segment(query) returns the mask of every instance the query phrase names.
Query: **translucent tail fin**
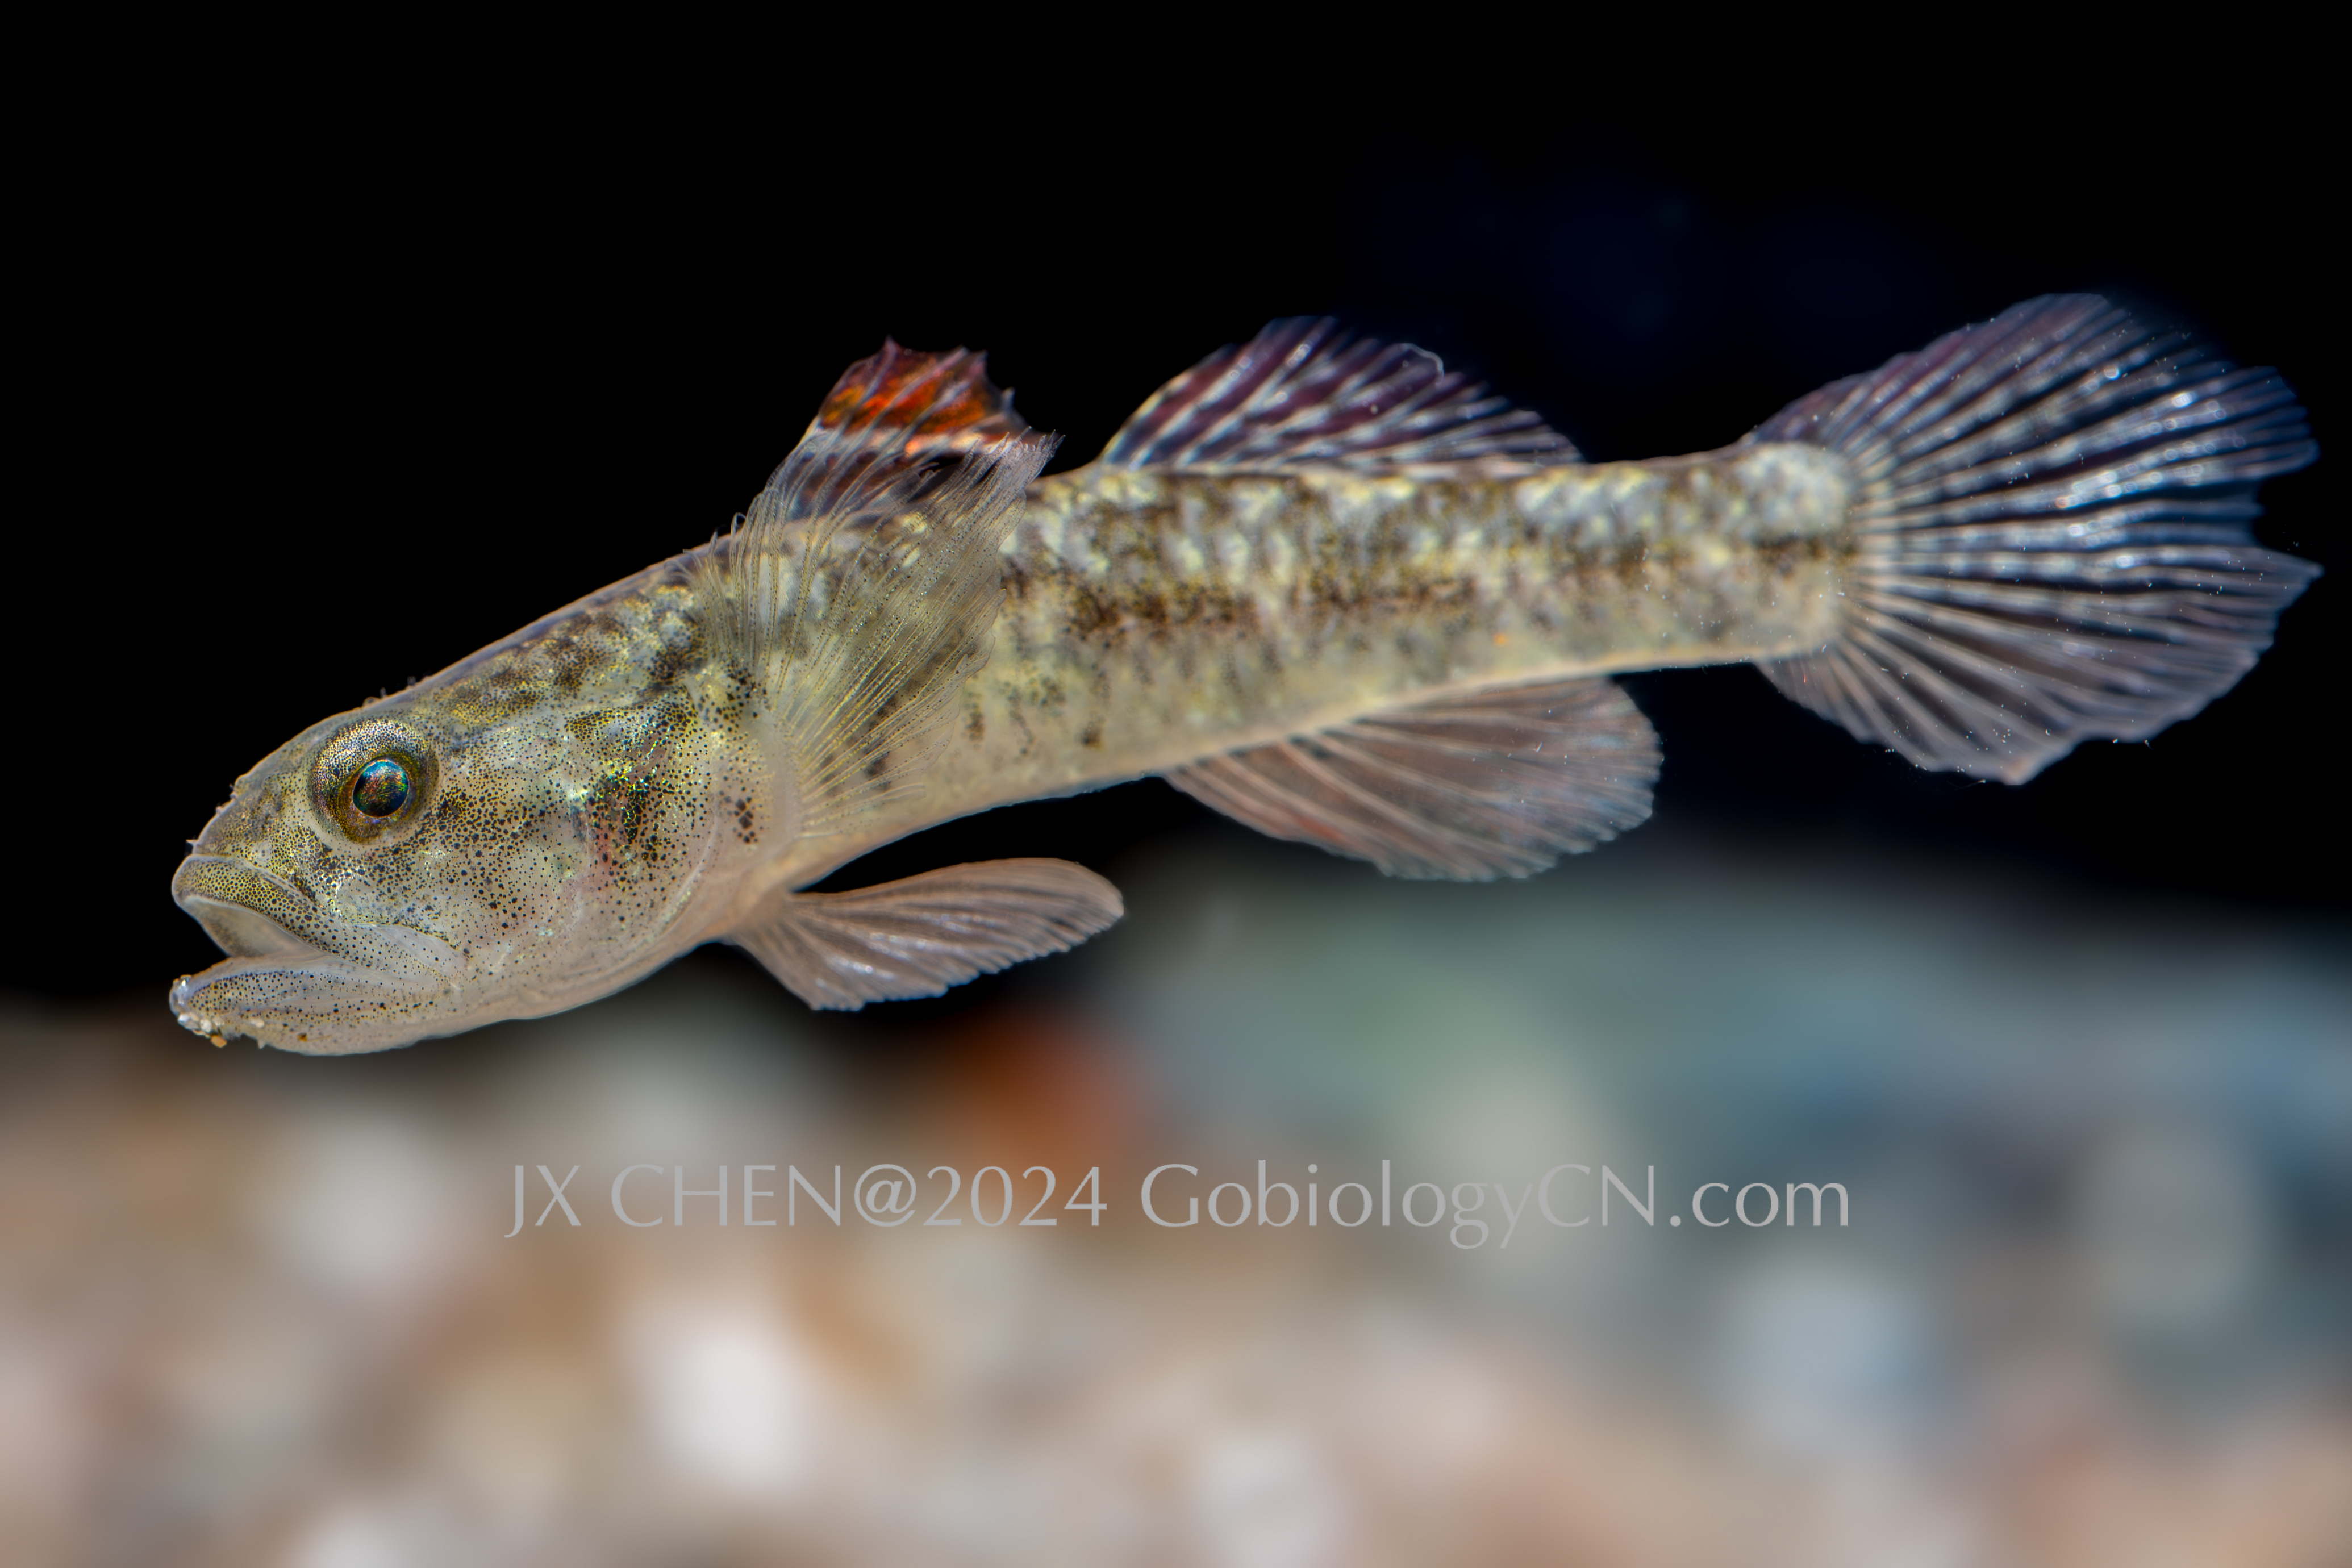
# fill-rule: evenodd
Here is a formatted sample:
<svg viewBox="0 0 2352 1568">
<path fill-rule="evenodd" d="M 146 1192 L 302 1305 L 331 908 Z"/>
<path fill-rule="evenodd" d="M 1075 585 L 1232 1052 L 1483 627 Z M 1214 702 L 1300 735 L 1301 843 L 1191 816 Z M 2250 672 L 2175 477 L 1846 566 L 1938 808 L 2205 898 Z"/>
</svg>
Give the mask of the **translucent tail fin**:
<svg viewBox="0 0 2352 1568">
<path fill-rule="evenodd" d="M 1923 766 L 2021 783 L 2085 739 L 2144 737 L 2195 712 L 2236 682 L 2270 644 L 2277 615 L 2319 574 L 2315 565 L 2252 542 L 2257 483 L 2311 463 L 2318 452 L 2291 391 L 2272 370 L 2240 370 L 2208 356 L 2183 333 L 2151 332 L 2102 298 L 2051 295 L 1809 395 L 1759 428 L 1750 441 L 1811 441 L 1848 457 L 1863 483 L 1853 512 L 1862 548 L 1849 577 L 1842 633 L 1822 651 L 1760 665 L 1786 695 Z"/>
</svg>

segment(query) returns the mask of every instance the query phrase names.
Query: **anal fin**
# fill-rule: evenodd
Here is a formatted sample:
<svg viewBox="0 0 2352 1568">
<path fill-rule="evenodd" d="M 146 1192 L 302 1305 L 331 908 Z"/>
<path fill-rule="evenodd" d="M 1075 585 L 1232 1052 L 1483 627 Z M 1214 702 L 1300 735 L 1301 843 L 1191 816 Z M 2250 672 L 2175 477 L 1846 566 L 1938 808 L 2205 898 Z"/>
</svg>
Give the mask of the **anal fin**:
<svg viewBox="0 0 2352 1568">
<path fill-rule="evenodd" d="M 826 894 L 779 892 L 761 904 L 752 919 L 728 938 L 751 952 L 775 978 L 814 1008 L 856 1010 L 869 1002 L 936 995 L 977 975 L 1071 947 L 1113 924 L 1124 913 L 1120 895 L 1108 881 L 1072 862 L 1026 858 L 960 865 L 866 889 Z"/>
<path fill-rule="evenodd" d="M 1646 817 L 1661 756 L 1654 733 L 1630 699 L 1607 679 L 1579 679 L 1541 685 L 1491 689 L 1360 718 L 1335 729 L 1205 760 L 1165 775 L 1176 787 L 1261 832 L 1370 861 L 1391 875 L 1412 879 L 1478 880 L 1529 875 L 1636 826 Z"/>
</svg>

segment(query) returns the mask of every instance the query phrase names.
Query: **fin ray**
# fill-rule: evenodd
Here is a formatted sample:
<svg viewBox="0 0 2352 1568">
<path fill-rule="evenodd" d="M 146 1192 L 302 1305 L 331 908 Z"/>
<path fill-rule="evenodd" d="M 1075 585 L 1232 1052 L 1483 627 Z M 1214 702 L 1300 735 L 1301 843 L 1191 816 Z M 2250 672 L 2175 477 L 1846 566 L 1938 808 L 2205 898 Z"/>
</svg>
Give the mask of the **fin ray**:
<svg viewBox="0 0 2352 1568">
<path fill-rule="evenodd" d="M 1921 765 L 2021 783 L 2086 738 L 2141 738 L 2196 711 L 2239 679 L 2269 645 L 2276 617 L 2318 573 L 2312 564 L 2253 542 L 2254 486 L 2316 457 L 2301 408 L 2275 373 L 2220 363 L 2183 333 L 2151 332 L 2102 298 L 2052 295 L 1807 396 L 1758 428 L 1750 441 L 1803 440 L 1845 456 L 1864 483 L 1851 512 L 1861 544 L 1846 590 L 1845 626 L 1825 648 L 1760 666 L 1784 694 Z"/>
<path fill-rule="evenodd" d="M 962 351 L 919 354 L 888 344 L 845 372 L 801 440 L 730 533 L 703 554 L 696 576 L 715 652 L 745 682 L 749 704 L 776 723 L 787 742 L 799 835 L 832 833 L 861 811 L 919 786 L 920 762 L 939 738 L 957 688 L 983 658 L 1003 594 L 998 550 L 1017 521 L 1025 489 L 1051 455 L 1058 438 L 1031 431 L 984 374 L 984 357 Z"/>
<path fill-rule="evenodd" d="M 950 867 L 875 887 L 829 894 L 780 892 L 764 902 L 751 921 L 728 938 L 751 952 L 776 979 L 814 1008 L 856 1010 L 869 1002 L 935 995 L 982 973 L 1075 946 L 1119 920 L 1124 907 L 1115 886 L 1075 863 L 1046 859 L 1011 859 Z"/>
<path fill-rule="evenodd" d="M 986 356 L 960 348 L 937 353 L 908 351 L 887 340 L 880 352 L 850 366 L 836 382 L 801 439 L 772 477 L 762 494 L 774 496 L 774 509 L 787 520 L 889 510 L 903 507 L 957 458 L 1001 439 L 1025 435 L 1031 427 L 1013 409 L 1012 395 L 995 387 L 986 375 Z"/>
<path fill-rule="evenodd" d="M 1328 731 L 1204 760 L 1165 775 L 1176 787 L 1261 832 L 1370 861 L 1395 877 L 1475 880 L 1528 875 L 1549 867 L 1561 853 L 1586 850 L 1645 819 L 1660 758 L 1655 735 L 1628 698 L 1605 679 L 1486 689 L 1365 717 Z"/>
<path fill-rule="evenodd" d="M 1515 408 L 1414 345 L 1352 339 L 1330 318 L 1275 321 L 1246 345 L 1228 345 L 1162 386 L 1126 421 L 1097 460 L 1110 467 L 1245 468 L 1315 464 L 1375 468 L 1478 462 L 1502 471 L 1579 461 L 1575 448 L 1531 412 Z"/>
</svg>

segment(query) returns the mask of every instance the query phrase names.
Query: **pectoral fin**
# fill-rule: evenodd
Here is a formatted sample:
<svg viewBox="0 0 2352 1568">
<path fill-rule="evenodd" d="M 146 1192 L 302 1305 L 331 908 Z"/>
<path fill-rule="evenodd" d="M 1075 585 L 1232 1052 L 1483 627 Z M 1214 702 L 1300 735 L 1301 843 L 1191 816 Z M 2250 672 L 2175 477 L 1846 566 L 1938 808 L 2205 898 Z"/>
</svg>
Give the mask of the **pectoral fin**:
<svg viewBox="0 0 2352 1568">
<path fill-rule="evenodd" d="M 1654 734 L 1633 703 L 1607 679 L 1581 679 L 1540 686 L 1494 689 L 1362 718 L 1336 729 L 1206 760 L 1166 775 L 1175 786 L 1259 831 L 1372 862 L 1391 875 L 1414 879 L 1481 880 L 1542 871 L 1563 852 L 1581 852 L 1645 819 L 1661 757 Z"/>
<path fill-rule="evenodd" d="M 875 887 L 832 894 L 779 892 L 729 939 L 748 950 L 784 985 L 814 1008 L 856 1010 L 868 1002 L 935 995 L 978 975 L 1073 946 L 1114 923 L 1125 911 L 1117 888 L 1092 872 L 1068 862 L 1041 858 L 1001 860 L 951 867 Z"/>
</svg>

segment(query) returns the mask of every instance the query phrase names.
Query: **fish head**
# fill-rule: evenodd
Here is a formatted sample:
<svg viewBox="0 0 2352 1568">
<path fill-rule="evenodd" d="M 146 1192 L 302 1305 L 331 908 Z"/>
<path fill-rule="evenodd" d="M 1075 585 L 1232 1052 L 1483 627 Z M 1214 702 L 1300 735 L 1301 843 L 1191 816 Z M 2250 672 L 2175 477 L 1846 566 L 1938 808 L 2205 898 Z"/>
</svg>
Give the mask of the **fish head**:
<svg viewBox="0 0 2352 1568">
<path fill-rule="evenodd" d="M 430 905 L 431 866 L 450 846 L 438 809 L 452 784 L 463 791 L 467 772 L 427 716 L 383 706 L 324 721 L 275 751 L 241 778 L 172 878 L 173 897 L 230 958 L 174 985 L 171 1003 L 183 1026 L 209 1035 L 248 1034 L 267 1044 L 329 1053 L 376 1048 L 424 1032 L 462 986 L 464 963 L 448 924 Z"/>
<path fill-rule="evenodd" d="M 220 1039 L 234 1033 L 300 1053 L 341 1054 L 386 1048 L 505 1018 L 551 1013 L 626 983 L 691 942 L 689 910 L 719 847 L 752 835 L 750 805 L 715 798 L 709 741 L 697 703 L 675 689 L 572 690 L 516 679 L 511 670 L 412 690 L 319 723 L 279 748 L 241 778 L 173 877 L 173 896 L 229 957 L 173 984 L 170 1004 L 184 1027 Z"/>
</svg>

